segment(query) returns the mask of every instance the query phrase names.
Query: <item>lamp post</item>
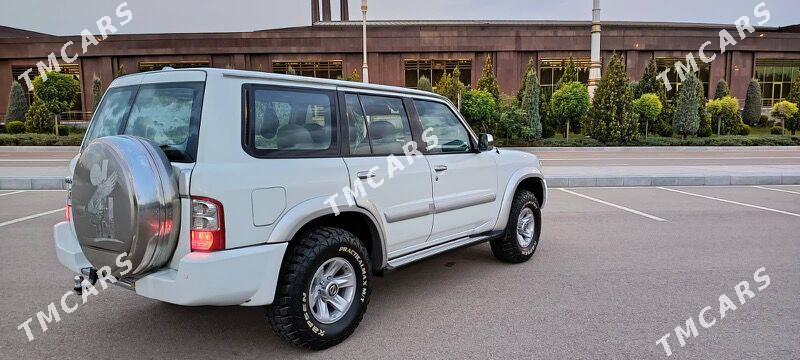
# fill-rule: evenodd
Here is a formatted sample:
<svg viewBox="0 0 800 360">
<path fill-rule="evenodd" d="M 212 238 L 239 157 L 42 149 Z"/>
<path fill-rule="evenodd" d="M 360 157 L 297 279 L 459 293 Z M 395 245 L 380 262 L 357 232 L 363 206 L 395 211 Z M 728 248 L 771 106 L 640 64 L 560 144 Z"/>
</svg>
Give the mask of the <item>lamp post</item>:
<svg viewBox="0 0 800 360">
<path fill-rule="evenodd" d="M 601 78 L 601 67 L 602 67 L 600 54 L 601 40 L 600 6 L 600 0 L 593 0 L 592 22 L 591 33 L 591 61 L 588 85 L 588 91 L 591 99 L 593 97 Z"/>
<path fill-rule="evenodd" d="M 362 19 L 363 41 L 363 65 L 362 67 L 363 71 L 363 75 L 362 75 L 364 83 L 369 83 L 368 67 L 367 46 L 367 36 L 366 23 L 368 6 L 367 5 L 367 0 L 362 0 L 361 3 Z"/>
</svg>

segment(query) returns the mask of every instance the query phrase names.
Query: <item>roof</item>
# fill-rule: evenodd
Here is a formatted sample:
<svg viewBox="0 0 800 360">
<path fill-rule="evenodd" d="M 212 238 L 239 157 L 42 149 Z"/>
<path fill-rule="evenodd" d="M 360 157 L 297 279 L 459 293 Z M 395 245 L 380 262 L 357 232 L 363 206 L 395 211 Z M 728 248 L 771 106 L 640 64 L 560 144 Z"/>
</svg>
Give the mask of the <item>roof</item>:
<svg viewBox="0 0 800 360">
<path fill-rule="evenodd" d="M 366 22 L 371 26 L 488 26 L 588 26 L 592 25 L 591 21 L 535 20 L 375 20 Z M 674 28 L 709 28 L 718 29 L 736 27 L 732 24 L 697 23 L 683 22 L 647 22 L 625 21 L 601 21 L 602 26 L 639 27 Z M 319 21 L 312 24 L 315 26 L 362 26 L 362 21 Z M 759 29 L 777 30 L 777 27 L 755 27 Z"/>
<path fill-rule="evenodd" d="M 0 25 L 0 38 L 6 38 L 29 37 L 33 37 L 50 36 L 52 35 L 32 31 L 10 27 Z"/>
</svg>

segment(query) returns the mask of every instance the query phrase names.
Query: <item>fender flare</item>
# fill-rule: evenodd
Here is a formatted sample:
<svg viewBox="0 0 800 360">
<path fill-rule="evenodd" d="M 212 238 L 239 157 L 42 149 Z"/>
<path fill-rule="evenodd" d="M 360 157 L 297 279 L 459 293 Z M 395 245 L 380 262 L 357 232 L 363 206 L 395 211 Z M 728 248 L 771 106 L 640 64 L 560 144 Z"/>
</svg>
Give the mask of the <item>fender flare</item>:
<svg viewBox="0 0 800 360">
<path fill-rule="evenodd" d="M 518 170 L 511 175 L 505 189 L 497 221 L 494 228 L 495 231 L 501 231 L 505 230 L 513 201 L 514 194 L 520 183 L 527 179 L 533 178 L 537 178 L 541 180 L 543 185 L 543 197 L 541 200 L 540 207 L 544 208 L 547 197 L 547 188 L 546 181 L 540 169 L 533 167 L 527 167 Z"/>
<path fill-rule="evenodd" d="M 268 238 L 267 243 L 271 244 L 288 242 L 295 237 L 302 227 L 310 222 L 325 216 L 333 215 L 337 215 L 333 208 L 325 203 L 327 197 L 317 197 L 305 201 L 293 207 L 284 213 L 276 223 Z M 346 203 L 342 204 L 337 204 L 337 210 L 341 213 L 356 213 L 367 216 L 377 231 L 378 241 L 376 245 L 380 244 L 379 254 L 381 254 L 381 259 L 376 259 L 376 268 L 382 268 L 386 266 L 387 260 L 387 251 L 385 231 L 377 217 L 370 211 L 364 208 Z"/>
</svg>

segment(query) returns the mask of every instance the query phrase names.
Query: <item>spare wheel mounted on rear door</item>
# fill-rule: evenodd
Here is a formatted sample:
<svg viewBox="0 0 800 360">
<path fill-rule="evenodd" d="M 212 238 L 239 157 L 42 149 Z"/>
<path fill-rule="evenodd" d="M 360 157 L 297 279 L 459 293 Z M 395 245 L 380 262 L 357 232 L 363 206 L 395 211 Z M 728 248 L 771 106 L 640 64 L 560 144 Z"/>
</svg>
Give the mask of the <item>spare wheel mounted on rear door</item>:
<svg viewBox="0 0 800 360">
<path fill-rule="evenodd" d="M 73 175 L 72 196 L 72 212 L 75 229 L 82 251 L 91 264 L 98 270 L 105 266 L 110 266 L 113 275 L 119 277 L 121 272 L 129 269 L 118 266 L 117 259 L 120 254 L 127 254 L 125 259 L 132 261 L 133 269 L 123 275 L 127 277 L 141 275 L 164 266 L 170 259 L 176 247 L 180 228 L 180 203 L 176 176 L 169 161 L 161 149 L 147 140 L 131 136 L 112 136 L 94 140 L 82 151 Z"/>
</svg>

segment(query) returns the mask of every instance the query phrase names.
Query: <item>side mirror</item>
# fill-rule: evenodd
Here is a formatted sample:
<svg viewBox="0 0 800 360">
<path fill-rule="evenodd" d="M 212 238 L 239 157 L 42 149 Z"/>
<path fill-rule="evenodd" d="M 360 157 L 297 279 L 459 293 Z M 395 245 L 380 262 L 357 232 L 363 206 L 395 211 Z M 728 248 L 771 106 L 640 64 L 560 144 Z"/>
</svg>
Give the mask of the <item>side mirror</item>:
<svg viewBox="0 0 800 360">
<path fill-rule="evenodd" d="M 480 133 L 479 138 L 478 150 L 482 152 L 485 151 L 489 151 L 494 150 L 494 147 L 493 136 L 489 134 L 481 134 Z"/>
</svg>

